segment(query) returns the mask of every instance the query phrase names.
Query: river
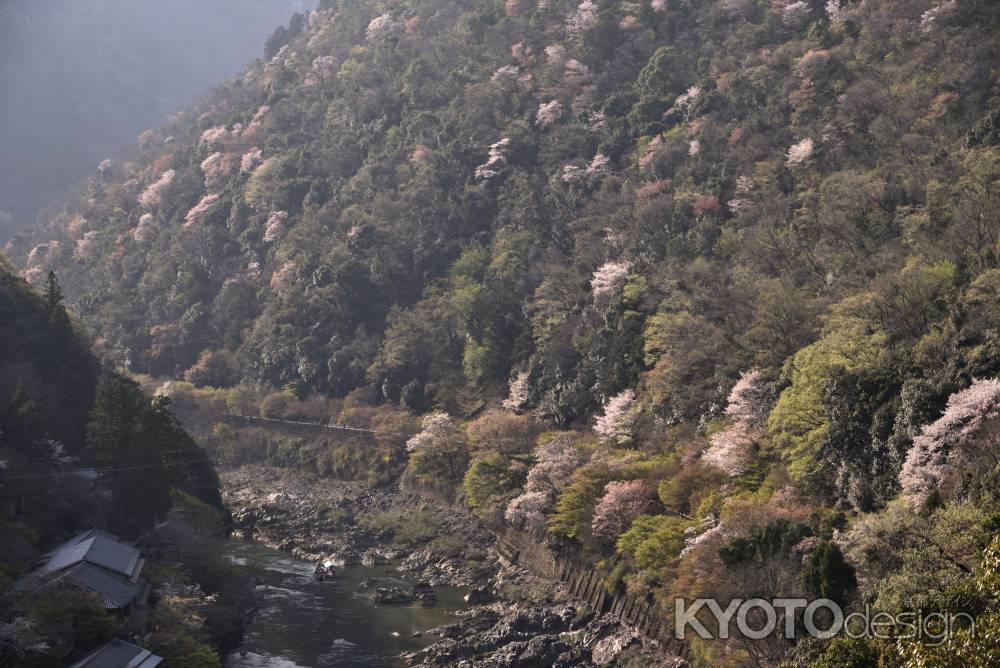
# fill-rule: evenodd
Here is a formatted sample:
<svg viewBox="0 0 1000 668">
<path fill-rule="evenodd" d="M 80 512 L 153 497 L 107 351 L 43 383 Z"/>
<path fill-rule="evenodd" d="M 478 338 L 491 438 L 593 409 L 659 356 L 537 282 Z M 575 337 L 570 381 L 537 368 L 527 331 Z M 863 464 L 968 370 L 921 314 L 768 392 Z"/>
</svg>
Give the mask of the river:
<svg viewBox="0 0 1000 668">
<path fill-rule="evenodd" d="M 261 597 L 259 608 L 240 648 L 226 659 L 225 668 L 287 668 L 341 666 L 400 666 L 399 654 L 424 647 L 436 638 L 413 638 L 413 634 L 454 620 L 451 612 L 464 606 L 464 590 L 452 587 L 434 588 L 439 598 L 435 606 L 427 608 L 418 605 L 374 605 L 369 597 L 376 587 L 400 586 L 408 590 L 414 582 L 405 580 L 387 566 L 339 568 L 333 580 L 318 582 L 312 577 L 313 565 L 261 545 L 241 540 L 232 540 L 229 557 L 234 563 L 254 566 L 264 583 L 258 586 Z M 362 581 L 370 578 L 376 580 L 370 588 L 362 587 Z"/>
</svg>

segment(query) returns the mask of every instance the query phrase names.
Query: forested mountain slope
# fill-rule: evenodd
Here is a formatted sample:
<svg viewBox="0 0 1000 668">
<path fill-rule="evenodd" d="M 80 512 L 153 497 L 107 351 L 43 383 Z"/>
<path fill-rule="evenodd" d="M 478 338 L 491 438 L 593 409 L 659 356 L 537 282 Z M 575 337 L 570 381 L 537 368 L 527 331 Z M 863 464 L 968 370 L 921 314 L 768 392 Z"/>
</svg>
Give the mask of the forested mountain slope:
<svg viewBox="0 0 1000 668">
<path fill-rule="evenodd" d="M 246 383 L 355 398 L 478 419 L 465 428 L 434 412 L 408 446 L 410 472 L 445 488 L 463 484 L 463 499 L 482 513 L 505 507 L 506 519 L 614 569 L 607 586 L 649 590 L 667 610 L 673 595 L 810 592 L 859 601 L 840 552 L 848 553 L 863 593 L 884 610 L 940 605 L 961 587 L 996 586 L 979 562 L 996 531 L 997 471 L 988 436 L 1000 404 L 1000 295 L 1000 91 L 997 87 L 1000 7 L 987 0 L 530 2 L 412 0 L 395 2 L 331 2 L 274 35 L 266 58 L 161 129 L 143 134 L 131 160 L 103 166 L 49 224 L 8 246 L 34 281 L 54 267 L 106 356 L 138 372 L 179 377 L 215 387 Z M 695 656 L 713 666 L 776 661 L 789 646 L 694 642 Z M 908 657 L 872 642 L 844 643 L 865 656 Z M 830 650 L 799 644 L 799 660 L 844 654 L 836 640 Z M 969 604 L 977 614 L 995 614 L 987 596 Z M 814 550 L 823 557 L 809 576 L 803 560 Z M 542 425 L 573 430 L 535 438 Z M 766 565 L 785 575 L 765 582 Z"/>
</svg>

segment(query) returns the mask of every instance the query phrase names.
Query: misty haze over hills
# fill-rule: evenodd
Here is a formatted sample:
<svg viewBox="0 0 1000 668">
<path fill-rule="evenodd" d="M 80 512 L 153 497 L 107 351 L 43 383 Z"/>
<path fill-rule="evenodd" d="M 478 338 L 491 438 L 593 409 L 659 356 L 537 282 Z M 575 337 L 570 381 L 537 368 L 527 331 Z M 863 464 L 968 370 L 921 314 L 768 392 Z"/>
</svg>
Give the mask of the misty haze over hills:
<svg viewBox="0 0 1000 668">
<path fill-rule="evenodd" d="M 267 36 L 294 12 L 312 8 L 314 3 L 297 0 L 175 0 L 166 2 L 151 0 L 3 0 L 0 4 L 0 240 L 32 223 L 35 213 L 92 171 L 100 161 L 130 148 L 138 131 L 161 124 L 167 116 L 187 105 L 213 85 L 234 74 L 261 53 Z"/>
</svg>

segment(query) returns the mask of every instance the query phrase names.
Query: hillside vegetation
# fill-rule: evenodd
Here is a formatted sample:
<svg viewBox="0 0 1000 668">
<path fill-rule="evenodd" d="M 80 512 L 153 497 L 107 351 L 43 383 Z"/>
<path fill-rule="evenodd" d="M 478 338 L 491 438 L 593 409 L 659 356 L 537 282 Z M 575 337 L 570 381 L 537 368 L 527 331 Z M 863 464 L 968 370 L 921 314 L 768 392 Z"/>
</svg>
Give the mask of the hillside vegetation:
<svg viewBox="0 0 1000 668">
<path fill-rule="evenodd" d="M 317 418 L 380 416 L 392 423 L 394 439 L 380 441 L 377 459 L 430 491 L 459 498 L 487 519 L 523 528 L 608 570 L 607 587 L 644 591 L 670 616 L 674 597 L 821 596 L 882 611 L 948 610 L 976 616 L 982 636 L 966 633 L 937 648 L 906 640 L 691 641 L 695 665 L 991 665 L 997 651 L 998 470 L 995 435 L 1000 406 L 1000 96 L 1000 6 L 987 0 L 660 0 L 632 2 L 414 0 L 323 3 L 269 39 L 266 57 L 161 129 L 144 133 L 129 160 L 104 165 L 45 226 L 7 246 L 33 282 L 55 269 L 105 357 L 138 373 L 188 380 L 185 392 L 246 398 L 253 412 L 314 409 Z M 355 471 L 325 450 L 303 458 L 324 471 Z"/>
</svg>

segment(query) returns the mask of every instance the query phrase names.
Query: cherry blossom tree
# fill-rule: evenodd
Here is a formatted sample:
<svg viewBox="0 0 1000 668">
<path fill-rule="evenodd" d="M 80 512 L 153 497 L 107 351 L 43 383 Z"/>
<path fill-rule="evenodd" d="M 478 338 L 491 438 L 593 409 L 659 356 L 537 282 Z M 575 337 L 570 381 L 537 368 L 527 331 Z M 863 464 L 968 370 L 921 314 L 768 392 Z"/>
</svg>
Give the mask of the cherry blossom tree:
<svg viewBox="0 0 1000 668">
<path fill-rule="evenodd" d="M 522 530 L 533 530 L 541 528 L 544 524 L 547 511 L 551 508 L 553 502 L 550 494 L 546 492 L 527 492 L 511 500 L 505 509 L 504 518 L 510 525 Z"/>
<path fill-rule="evenodd" d="M 201 164 L 200 167 L 204 175 L 205 188 L 210 191 L 218 189 L 232 172 L 236 165 L 236 159 L 234 155 L 217 152 L 207 157 Z"/>
<path fill-rule="evenodd" d="M 920 32 L 925 35 L 932 33 L 957 10 L 957 0 L 946 0 L 946 1 L 926 11 L 921 15 L 920 26 Z"/>
<path fill-rule="evenodd" d="M 811 159 L 814 149 L 814 141 L 810 138 L 806 138 L 794 144 L 788 149 L 786 157 L 786 164 L 791 168 L 806 166 Z"/>
<path fill-rule="evenodd" d="M 270 109 L 270 105 L 262 105 L 257 111 L 249 124 L 240 132 L 240 137 L 245 140 L 254 136 L 263 126 L 263 124 Z"/>
<path fill-rule="evenodd" d="M 905 496 L 915 503 L 921 502 L 935 490 L 949 492 L 960 472 L 973 464 L 983 454 L 976 446 L 981 446 L 995 462 L 997 457 L 993 438 L 984 446 L 978 442 L 985 431 L 984 427 L 1000 418 L 1000 379 L 975 380 L 970 387 L 952 394 L 942 415 L 934 422 L 924 427 L 915 438 L 900 473 L 899 480 Z"/>
<path fill-rule="evenodd" d="M 842 24 L 846 19 L 847 10 L 843 5 L 842 0 L 828 0 L 825 7 L 826 13 L 831 24 L 836 25 Z"/>
<path fill-rule="evenodd" d="M 173 169 L 167 170 L 139 196 L 138 200 L 140 204 L 148 209 L 156 208 L 162 206 L 164 202 L 166 192 L 174 180 L 176 173 Z"/>
<path fill-rule="evenodd" d="M 510 380 L 508 396 L 502 403 L 504 409 L 514 412 L 518 412 L 522 410 L 528 402 L 530 390 L 530 380 L 528 371 L 523 371 L 518 373 Z"/>
<path fill-rule="evenodd" d="M 455 424 L 447 413 L 439 410 L 424 416 L 421 423 L 421 431 L 406 441 L 406 450 L 411 459 L 411 465 L 419 477 L 441 477 L 451 482 L 460 480 L 465 471 L 468 460 L 468 449 L 464 433 Z"/>
<path fill-rule="evenodd" d="M 391 14 L 385 13 L 371 20 L 367 28 L 366 35 L 368 42 L 375 42 L 389 35 L 397 30 L 400 24 L 393 21 Z"/>
<path fill-rule="evenodd" d="M 728 395 L 727 402 L 726 414 L 734 419 L 745 422 L 751 425 L 760 425 L 765 419 L 770 408 L 774 393 L 774 385 L 758 370 L 752 369 L 743 373 Z"/>
<path fill-rule="evenodd" d="M 229 132 L 226 126 L 215 126 L 204 131 L 201 136 L 199 142 L 199 146 L 203 146 L 208 148 L 213 149 L 221 145 L 229 136 Z"/>
<path fill-rule="evenodd" d="M 773 397 L 773 384 L 769 381 L 757 370 L 751 370 L 744 373 L 729 393 L 725 414 L 735 421 L 722 430 L 712 435 L 709 446 L 701 456 L 702 461 L 715 467 L 732 476 L 745 474 L 753 462 L 754 445 L 763 435 L 762 425 L 769 411 Z"/>
<path fill-rule="evenodd" d="M 547 491 L 553 493 L 559 493 L 568 485 L 575 471 L 582 463 L 581 456 L 569 435 L 558 435 L 537 447 L 534 453 L 535 465 L 529 470 L 526 483 L 526 491 Z"/>
<path fill-rule="evenodd" d="M 598 21 L 598 8 L 596 4 L 590 0 L 585 0 L 579 4 L 575 13 L 567 20 L 566 27 L 566 32 L 571 36 L 578 36 L 596 25 Z"/>
<path fill-rule="evenodd" d="M 263 238 L 264 242 L 270 243 L 279 239 L 284 233 L 289 215 L 287 211 L 273 211 L 269 216 L 266 225 L 265 232 Z"/>
<path fill-rule="evenodd" d="M 651 489 L 641 480 L 611 482 L 606 485 L 603 496 L 594 509 L 592 531 L 597 538 L 613 539 L 625 530 L 639 516 L 646 513 L 653 507 L 654 495 Z"/>
<path fill-rule="evenodd" d="M 132 234 L 136 242 L 145 243 L 152 241 L 159 232 L 159 228 L 153 215 L 149 213 L 146 213 L 141 216 L 137 225 Z"/>
<path fill-rule="evenodd" d="M 261 149 L 254 147 L 243 154 L 240 163 L 240 169 L 241 173 L 247 173 L 252 171 L 263 162 Z"/>
<path fill-rule="evenodd" d="M 786 27 L 797 28 L 802 26 L 809 18 L 811 11 L 810 5 L 804 0 L 797 0 L 786 5 L 782 10 L 782 21 Z"/>
<path fill-rule="evenodd" d="M 298 267 L 294 261 L 290 260 L 284 263 L 279 270 L 272 275 L 270 282 L 271 289 L 277 292 L 283 292 L 291 286 L 295 279 Z"/>
<path fill-rule="evenodd" d="M 571 481 L 573 474 L 582 463 L 580 454 L 569 435 L 559 435 L 536 447 L 533 456 L 535 463 L 529 471 L 524 492 L 509 503 L 505 515 L 506 521 L 519 528 L 539 527 L 544 519 L 544 515 L 552 506 L 556 497 Z"/>
<path fill-rule="evenodd" d="M 482 180 L 489 180 L 499 175 L 507 165 L 507 161 L 511 140 L 508 138 L 503 138 L 491 145 L 487 162 L 477 167 L 475 171 L 475 178 Z"/>
<path fill-rule="evenodd" d="M 94 256 L 98 249 L 97 244 L 97 240 L 99 233 L 96 229 L 85 233 L 76 243 L 74 251 L 74 258 L 78 260 L 83 260 L 88 259 Z"/>
<path fill-rule="evenodd" d="M 536 125 L 542 128 L 548 127 L 558 121 L 561 117 L 563 113 L 563 108 L 561 103 L 557 100 L 553 100 L 549 102 L 542 103 L 539 107 L 536 117 Z"/>
<path fill-rule="evenodd" d="M 594 428 L 602 442 L 621 442 L 630 440 L 634 432 L 637 415 L 635 404 L 635 394 L 633 390 L 628 389 L 609 399 L 604 405 L 603 415 L 598 417 L 595 422 Z"/>
<path fill-rule="evenodd" d="M 629 262 L 615 262 L 611 261 L 604 264 L 593 273 L 591 280 L 591 287 L 594 300 L 596 305 L 605 305 L 618 295 L 626 283 L 630 267 Z"/>
<path fill-rule="evenodd" d="M 219 194 L 206 194 L 196 205 L 189 210 L 185 217 L 184 228 L 190 228 L 196 225 L 202 221 L 204 217 L 213 207 L 219 201 Z"/>
</svg>

